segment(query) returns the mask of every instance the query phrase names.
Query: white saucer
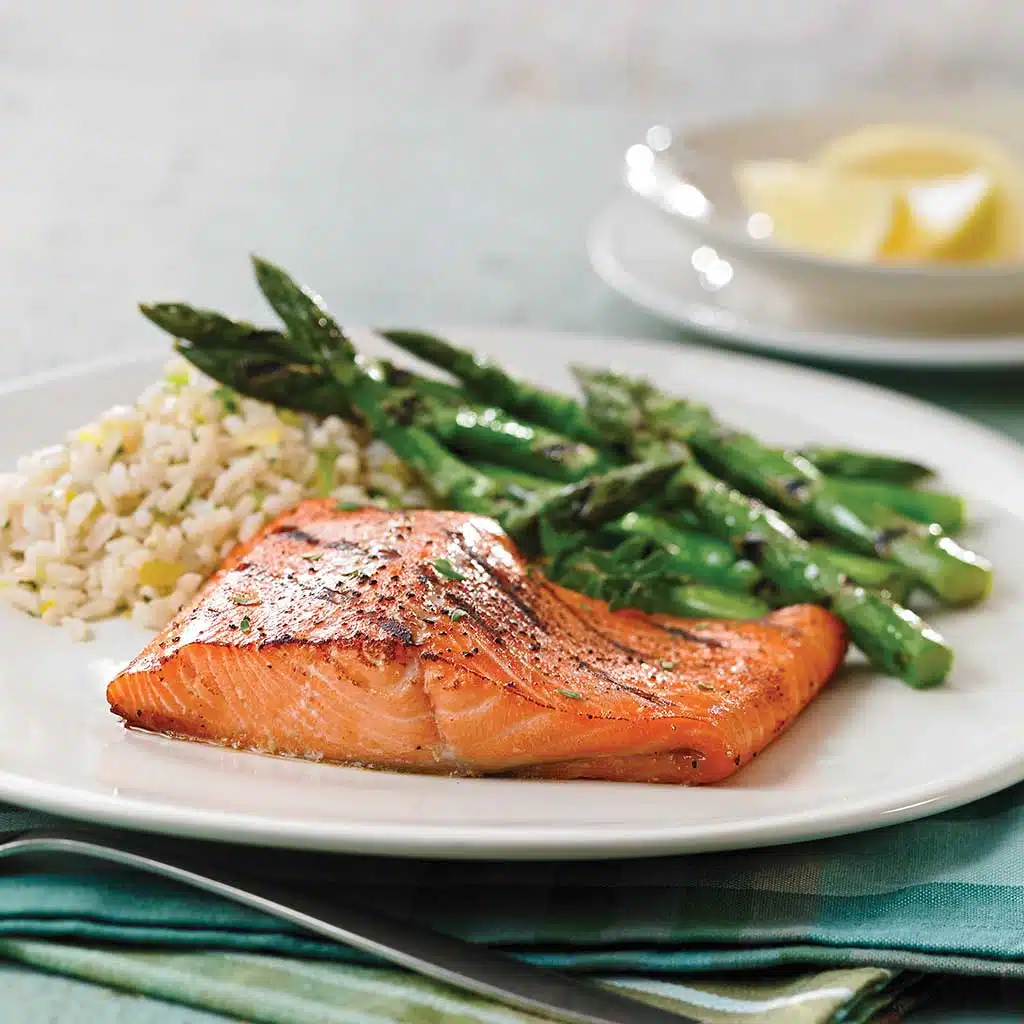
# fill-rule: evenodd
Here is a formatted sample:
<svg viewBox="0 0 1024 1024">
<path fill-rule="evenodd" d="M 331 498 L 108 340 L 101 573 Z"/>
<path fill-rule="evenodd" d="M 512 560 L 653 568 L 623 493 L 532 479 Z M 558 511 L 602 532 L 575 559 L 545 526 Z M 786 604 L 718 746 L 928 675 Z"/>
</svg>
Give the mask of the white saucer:
<svg viewBox="0 0 1024 1024">
<path fill-rule="evenodd" d="M 785 296 L 765 285 L 732 272 L 728 264 L 715 263 L 714 252 L 690 242 L 684 231 L 635 198 L 624 196 L 615 201 L 596 218 L 588 239 L 589 257 L 596 272 L 610 287 L 658 317 L 725 344 L 835 362 L 967 368 L 1024 366 L 1024 334 L 927 336 L 837 325 L 787 302 Z M 710 271 L 701 273 L 694 264 Z"/>
</svg>

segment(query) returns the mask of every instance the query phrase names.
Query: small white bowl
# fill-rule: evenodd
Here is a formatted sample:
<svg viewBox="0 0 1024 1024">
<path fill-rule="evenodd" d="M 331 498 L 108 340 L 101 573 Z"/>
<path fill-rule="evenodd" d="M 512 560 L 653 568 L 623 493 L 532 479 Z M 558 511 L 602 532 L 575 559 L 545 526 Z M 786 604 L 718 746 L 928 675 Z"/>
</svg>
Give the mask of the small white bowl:
<svg viewBox="0 0 1024 1024">
<path fill-rule="evenodd" d="M 678 132 L 661 125 L 650 128 L 644 141 L 628 148 L 624 178 L 630 190 L 655 204 L 671 220 L 685 227 L 685 238 L 698 243 L 703 261 L 719 260 L 788 294 L 788 298 L 845 321 L 908 327 L 989 328 L 1024 323 L 1024 262 L 975 264 L 882 264 L 847 261 L 780 246 L 769 238 L 755 238 L 757 226 L 744 207 L 733 180 L 733 168 L 743 161 L 773 159 L 805 160 L 839 136 L 871 124 L 892 123 L 931 125 L 971 132 L 992 139 L 1024 165 L 1024 96 L 990 95 L 904 99 L 869 99 L 796 111 L 757 115 Z"/>
</svg>

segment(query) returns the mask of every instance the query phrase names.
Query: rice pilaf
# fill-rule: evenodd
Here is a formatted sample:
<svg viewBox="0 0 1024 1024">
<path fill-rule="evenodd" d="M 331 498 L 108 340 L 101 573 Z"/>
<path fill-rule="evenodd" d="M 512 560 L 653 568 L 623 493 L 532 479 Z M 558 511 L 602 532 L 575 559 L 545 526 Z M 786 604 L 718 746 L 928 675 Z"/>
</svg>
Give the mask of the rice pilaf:
<svg viewBox="0 0 1024 1024">
<path fill-rule="evenodd" d="M 133 405 L 109 409 L 93 422 L 73 431 L 63 443 L 20 458 L 15 471 L 0 476 L 0 598 L 52 625 L 63 625 L 77 640 L 89 637 L 88 622 L 123 614 L 144 628 L 159 629 L 189 600 L 229 551 L 271 519 L 307 496 L 330 496 L 345 504 L 429 505 L 429 500 L 412 475 L 386 446 L 340 418 L 317 419 L 244 398 L 206 378 L 181 358 L 169 362 L 161 380 L 146 390 Z"/>
</svg>

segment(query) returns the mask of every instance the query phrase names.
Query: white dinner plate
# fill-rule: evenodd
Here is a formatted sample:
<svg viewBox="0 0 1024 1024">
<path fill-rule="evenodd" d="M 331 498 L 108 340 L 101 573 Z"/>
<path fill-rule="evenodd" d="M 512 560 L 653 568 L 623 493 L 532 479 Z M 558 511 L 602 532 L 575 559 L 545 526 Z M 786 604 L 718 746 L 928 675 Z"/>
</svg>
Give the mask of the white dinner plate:
<svg viewBox="0 0 1024 1024">
<path fill-rule="evenodd" d="M 935 617 L 957 650 L 957 665 L 947 685 L 922 693 L 861 668 L 846 668 L 778 741 L 726 784 L 703 788 L 603 783 L 441 778 L 370 771 L 267 757 L 126 731 L 107 709 L 103 688 L 112 675 L 148 638 L 124 619 L 102 625 L 86 645 L 15 610 L 0 610 L 0 798 L 93 821 L 195 837 L 389 855 L 584 858 L 643 855 L 764 845 L 860 830 L 923 816 L 982 796 L 1024 778 L 1024 450 L 980 427 L 901 396 L 820 373 L 732 354 L 647 342 L 515 331 L 452 331 L 455 337 L 554 387 L 569 387 L 566 365 L 574 361 L 623 367 L 649 375 L 669 390 L 710 400 L 723 416 L 784 444 L 811 440 L 886 450 L 941 463 L 943 484 L 969 496 L 975 526 L 968 540 L 996 561 L 998 572 L 994 595 L 981 607 Z M 157 376 L 161 363 L 150 356 L 107 363 L 16 383 L 0 390 L 0 463 L 11 465 L 22 450 L 53 442 L 109 405 L 128 402 Z"/>
<path fill-rule="evenodd" d="M 663 215 L 635 197 L 624 196 L 612 202 L 594 221 L 588 239 L 588 253 L 595 272 L 614 290 L 656 316 L 705 337 L 728 345 L 838 363 L 949 368 L 1024 367 L 1024 334 L 992 333 L 973 335 L 962 332 L 939 336 L 843 324 L 794 303 L 786 294 L 763 281 L 748 278 Z"/>
</svg>

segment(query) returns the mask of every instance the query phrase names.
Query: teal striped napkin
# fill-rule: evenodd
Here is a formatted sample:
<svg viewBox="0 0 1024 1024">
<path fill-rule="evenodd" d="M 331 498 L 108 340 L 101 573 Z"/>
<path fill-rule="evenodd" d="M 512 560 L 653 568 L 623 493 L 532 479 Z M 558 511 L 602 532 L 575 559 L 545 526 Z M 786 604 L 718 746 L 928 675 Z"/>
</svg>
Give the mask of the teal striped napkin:
<svg viewBox="0 0 1024 1024">
<path fill-rule="evenodd" d="M 206 845 L 202 853 L 310 888 L 327 900 L 350 887 L 388 911 L 550 966 L 592 974 L 604 983 L 628 985 L 637 997 L 667 1001 L 709 1021 L 859 1021 L 912 1004 L 927 987 L 921 976 L 939 973 L 1024 978 L 1024 786 L 954 812 L 881 831 L 767 850 L 626 862 L 578 864 L 446 863 L 317 856 Z M 43 865 L 0 878 L 0 953 L 30 964 L 271 1024 L 346 1021 L 512 1022 L 530 1019 L 389 969 L 352 950 L 301 934 L 263 916 L 169 883 L 116 869 L 70 868 L 60 874 Z M 0 829 L 18 829 L 43 822 L 42 816 L 11 810 L 0 814 Z M 313 1008 L 295 995 L 308 990 L 320 993 Z"/>
<path fill-rule="evenodd" d="M 29 965 L 167 1001 L 181 1003 L 257 1024 L 538 1024 L 546 1019 L 523 1013 L 398 970 L 231 951 L 202 952 L 134 951 L 62 942 L 0 939 L 0 954 Z M 741 1021 L 763 1024 L 822 1024 L 827 1021 L 860 1022 L 898 1020 L 930 994 L 930 982 L 919 975 L 870 968 L 798 972 L 753 980 L 700 976 L 683 981 L 634 977 L 598 977 L 597 982 L 712 1024 L 734 1024 Z"/>
</svg>

